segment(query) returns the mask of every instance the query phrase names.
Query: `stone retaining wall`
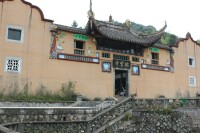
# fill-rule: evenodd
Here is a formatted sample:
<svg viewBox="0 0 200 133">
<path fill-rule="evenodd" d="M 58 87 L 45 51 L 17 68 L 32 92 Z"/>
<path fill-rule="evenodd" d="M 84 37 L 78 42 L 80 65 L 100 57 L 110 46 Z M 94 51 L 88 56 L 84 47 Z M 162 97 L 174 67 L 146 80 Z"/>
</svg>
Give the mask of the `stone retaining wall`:
<svg viewBox="0 0 200 133">
<path fill-rule="evenodd" d="M 183 113 L 174 111 L 168 114 L 166 114 L 162 112 L 140 112 L 136 113 L 139 115 L 131 117 L 131 120 L 121 119 L 123 120 L 113 125 L 113 127 L 109 127 L 107 130 L 102 132 L 109 133 L 114 133 L 112 132 L 121 133 L 173 133 L 191 133 L 192 129 L 192 119 Z M 87 121 L 78 121 L 74 122 L 41 122 L 23 123 L 8 125 L 4 125 L 8 127 L 13 130 L 18 131 L 21 133 L 38 132 L 44 131 L 45 132 L 56 132 L 54 133 L 67 132 L 79 133 L 81 132 L 86 133 L 87 131 L 88 125 Z"/>
<path fill-rule="evenodd" d="M 131 123 L 130 125 L 127 125 L 126 130 L 127 133 L 129 132 L 140 133 L 144 132 L 147 133 L 190 133 L 192 130 L 192 119 L 187 115 L 183 113 L 174 111 L 170 113 L 165 114 L 167 113 L 160 111 L 162 112 L 141 112 L 139 116 L 136 116 L 132 118 Z"/>
<path fill-rule="evenodd" d="M 75 102 L 57 102 L 55 103 L 56 102 L 49 103 L 51 102 L 22 102 L 24 101 L 20 102 L 16 102 L 12 101 L 14 102 L 0 102 L 0 107 L 66 107 L 73 104 Z"/>
<path fill-rule="evenodd" d="M 96 115 L 97 110 L 94 108 L 83 108 L 85 107 L 79 108 L 75 108 L 77 107 L 71 108 L 61 108 L 63 107 L 57 108 L 50 108 L 52 107 L 46 108 L 41 108 L 35 107 L 37 108 L 0 108 L 0 124 L 13 123 L 25 122 L 44 121 L 53 121 L 51 122 L 60 121 L 76 121 L 85 120 L 90 117 L 94 116 L 95 113 Z"/>
<path fill-rule="evenodd" d="M 45 121 L 49 122 L 62 121 L 80 121 L 85 120 L 93 116 L 99 112 L 114 105 L 116 103 L 112 101 L 103 101 L 105 102 L 99 101 L 89 101 L 85 102 L 83 101 L 79 101 L 74 103 L 70 102 L 70 103 L 66 102 L 58 103 L 45 103 L 39 102 L 41 103 L 31 102 L 0 102 L 0 124 L 11 123 L 26 122 Z M 68 106 L 70 105 L 71 107 Z"/>
</svg>

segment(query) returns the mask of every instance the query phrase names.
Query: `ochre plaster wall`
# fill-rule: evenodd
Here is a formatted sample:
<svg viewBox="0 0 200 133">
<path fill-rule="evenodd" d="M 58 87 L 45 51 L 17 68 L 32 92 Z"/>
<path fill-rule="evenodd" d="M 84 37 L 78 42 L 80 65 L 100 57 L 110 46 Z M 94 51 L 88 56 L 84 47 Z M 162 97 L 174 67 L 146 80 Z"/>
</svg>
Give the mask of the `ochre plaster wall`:
<svg viewBox="0 0 200 133">
<path fill-rule="evenodd" d="M 0 33 L 1 38 L 0 49 L 1 58 L 0 63 L 1 63 L 0 70 L 0 76 L 1 76 L 0 80 L 1 88 L 6 90 L 11 91 L 16 88 L 19 89 L 23 89 L 25 85 L 29 85 L 30 92 L 34 91 L 35 88 L 37 88 L 42 80 L 43 70 L 45 66 L 44 61 L 48 59 L 48 53 L 46 52 L 49 47 L 45 50 L 45 45 L 51 44 L 49 39 L 50 35 L 49 28 L 50 22 L 46 22 L 41 20 L 41 15 L 37 8 L 31 8 L 31 6 L 23 3 L 21 0 L 14 0 L 12 1 L 8 1 L 0 2 L 1 6 L 1 15 L 0 20 L 1 24 Z M 7 25 L 10 25 L 23 27 L 24 31 L 24 41 L 21 43 L 12 42 L 6 40 L 6 30 Z M 11 73 L 4 70 L 5 65 L 6 57 L 20 57 L 22 60 L 22 69 L 20 73 Z M 38 82 L 33 85 L 36 80 Z"/>
<path fill-rule="evenodd" d="M 179 42 L 178 47 L 173 47 L 175 53 L 174 54 L 174 63 L 175 73 L 175 77 L 176 83 L 175 81 L 176 89 L 181 97 L 193 96 L 192 97 L 196 96 L 196 92 L 200 92 L 199 82 L 200 84 L 200 75 L 199 77 L 200 71 L 200 46 L 190 38 L 186 39 L 188 40 L 181 41 Z M 196 78 L 196 86 L 194 87 L 189 86 L 189 76 L 195 76 Z M 195 59 L 195 67 L 193 67 L 189 66 L 188 59 L 190 57 L 194 57 Z"/>
<path fill-rule="evenodd" d="M 89 36 L 89 38 L 85 43 L 85 56 L 95 57 L 97 51 L 99 54 L 100 60 L 99 64 L 62 60 L 54 59 L 50 58 L 50 51 L 52 40 L 52 34 L 50 31 L 51 22 L 42 20 L 40 11 L 36 8 L 31 8 L 31 6 L 23 3 L 19 0 L 12 1 L 8 1 L 0 2 L 0 46 L 0 88 L 3 90 L 11 91 L 16 88 L 23 89 L 25 85 L 28 85 L 29 92 L 33 93 L 43 86 L 50 92 L 56 92 L 60 90 L 62 84 L 71 81 L 76 82 L 76 92 L 81 94 L 90 98 L 99 97 L 105 98 L 114 96 L 115 74 L 115 70 L 113 67 L 110 73 L 106 72 L 102 72 L 102 61 L 110 61 L 112 65 L 113 55 L 114 54 L 124 55 L 119 53 L 107 52 L 111 54 L 111 58 L 107 59 L 101 57 L 103 51 L 97 50 L 93 37 Z M 146 98 L 155 98 L 161 95 L 163 95 L 169 98 L 190 96 L 194 97 L 199 90 L 199 85 L 200 59 L 200 46 L 190 39 L 189 40 L 181 41 L 178 47 L 173 47 L 174 53 L 173 57 L 174 59 L 174 72 L 168 72 L 155 70 L 143 69 L 141 67 L 141 60 L 139 63 L 131 61 L 133 56 L 128 55 L 132 65 L 140 65 L 140 75 L 132 75 L 131 69 L 128 70 L 129 94 L 133 94 L 137 93 L 137 97 Z M 15 43 L 6 40 L 6 25 L 14 25 L 24 27 L 24 39 L 23 43 Z M 63 50 L 59 51 L 60 53 L 74 54 L 74 42 L 73 33 L 61 31 L 58 32 L 63 33 L 63 37 L 58 39 L 57 44 L 58 45 L 62 46 Z M 22 60 L 22 69 L 20 73 L 12 73 L 4 71 L 5 61 L 6 57 L 20 57 Z M 167 62 L 170 61 L 170 55 L 169 50 L 159 49 L 159 66 L 167 66 Z M 138 58 L 145 60 L 145 63 L 150 64 L 151 58 L 151 51 L 148 49 L 144 49 L 144 56 Z M 197 82 L 197 87 L 189 87 L 188 80 L 189 76 L 196 76 Z M 195 57 L 196 63 L 196 67 L 192 68 L 188 66 L 188 56 L 192 56 Z M 89 47 L 92 53 L 88 53 Z"/>
</svg>

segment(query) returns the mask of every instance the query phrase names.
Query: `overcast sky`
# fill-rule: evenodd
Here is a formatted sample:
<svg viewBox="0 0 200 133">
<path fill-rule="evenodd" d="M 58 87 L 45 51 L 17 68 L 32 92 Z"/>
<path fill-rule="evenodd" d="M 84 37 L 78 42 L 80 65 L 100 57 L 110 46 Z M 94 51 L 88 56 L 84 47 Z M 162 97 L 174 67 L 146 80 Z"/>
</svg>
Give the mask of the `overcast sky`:
<svg viewBox="0 0 200 133">
<path fill-rule="evenodd" d="M 95 19 L 99 20 L 103 20 L 107 21 L 110 14 L 115 21 L 121 22 L 125 22 L 126 18 L 136 23 L 142 24 L 147 26 L 148 25 L 152 25 L 158 30 L 163 27 L 166 19 L 168 26 L 166 30 L 168 32 L 176 35 L 180 37 L 185 37 L 186 33 L 190 32 L 194 40 L 200 39 L 200 10 L 199 6 L 200 4 L 200 0 L 92 0 L 92 8 L 95 14 Z M 40 7 L 44 14 L 45 18 L 54 20 L 54 23 L 63 25 L 70 26 L 75 19 L 80 27 L 84 27 L 88 20 L 87 13 L 89 9 L 90 0 L 26 0 L 39 7 Z"/>
</svg>

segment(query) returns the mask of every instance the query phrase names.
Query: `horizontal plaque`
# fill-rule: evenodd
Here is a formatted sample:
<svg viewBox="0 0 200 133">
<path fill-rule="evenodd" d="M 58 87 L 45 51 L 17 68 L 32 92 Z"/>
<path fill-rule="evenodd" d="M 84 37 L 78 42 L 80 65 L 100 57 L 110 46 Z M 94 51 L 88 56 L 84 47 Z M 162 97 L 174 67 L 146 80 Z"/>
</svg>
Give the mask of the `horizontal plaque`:
<svg viewBox="0 0 200 133">
<path fill-rule="evenodd" d="M 165 66 L 160 66 L 148 64 L 143 64 L 140 66 L 144 69 L 149 69 L 154 70 L 165 71 L 169 72 L 170 71 L 169 67 Z"/>
<path fill-rule="evenodd" d="M 130 69 L 130 61 L 118 60 L 113 60 L 113 67 L 116 68 Z"/>
<path fill-rule="evenodd" d="M 99 65 L 99 58 L 98 57 L 94 57 L 82 56 L 77 55 L 69 54 L 58 53 L 57 58 L 58 59 L 64 60 L 77 61 L 81 62 L 94 63 L 98 63 Z"/>
<path fill-rule="evenodd" d="M 88 36 L 80 34 L 73 34 L 74 39 L 78 40 L 87 41 L 88 40 Z"/>
<path fill-rule="evenodd" d="M 159 51 L 159 49 L 154 47 L 150 47 L 149 50 L 152 52 L 158 53 Z"/>
</svg>

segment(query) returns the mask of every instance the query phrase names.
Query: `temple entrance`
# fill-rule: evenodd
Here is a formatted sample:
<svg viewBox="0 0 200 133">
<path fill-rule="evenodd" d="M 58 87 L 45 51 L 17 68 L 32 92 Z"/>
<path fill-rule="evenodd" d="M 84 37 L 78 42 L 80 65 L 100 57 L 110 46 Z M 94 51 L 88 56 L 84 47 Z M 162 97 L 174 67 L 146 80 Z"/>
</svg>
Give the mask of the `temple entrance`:
<svg viewBox="0 0 200 133">
<path fill-rule="evenodd" d="M 115 70 L 115 96 L 128 96 L 128 71 L 124 70 Z"/>
</svg>

